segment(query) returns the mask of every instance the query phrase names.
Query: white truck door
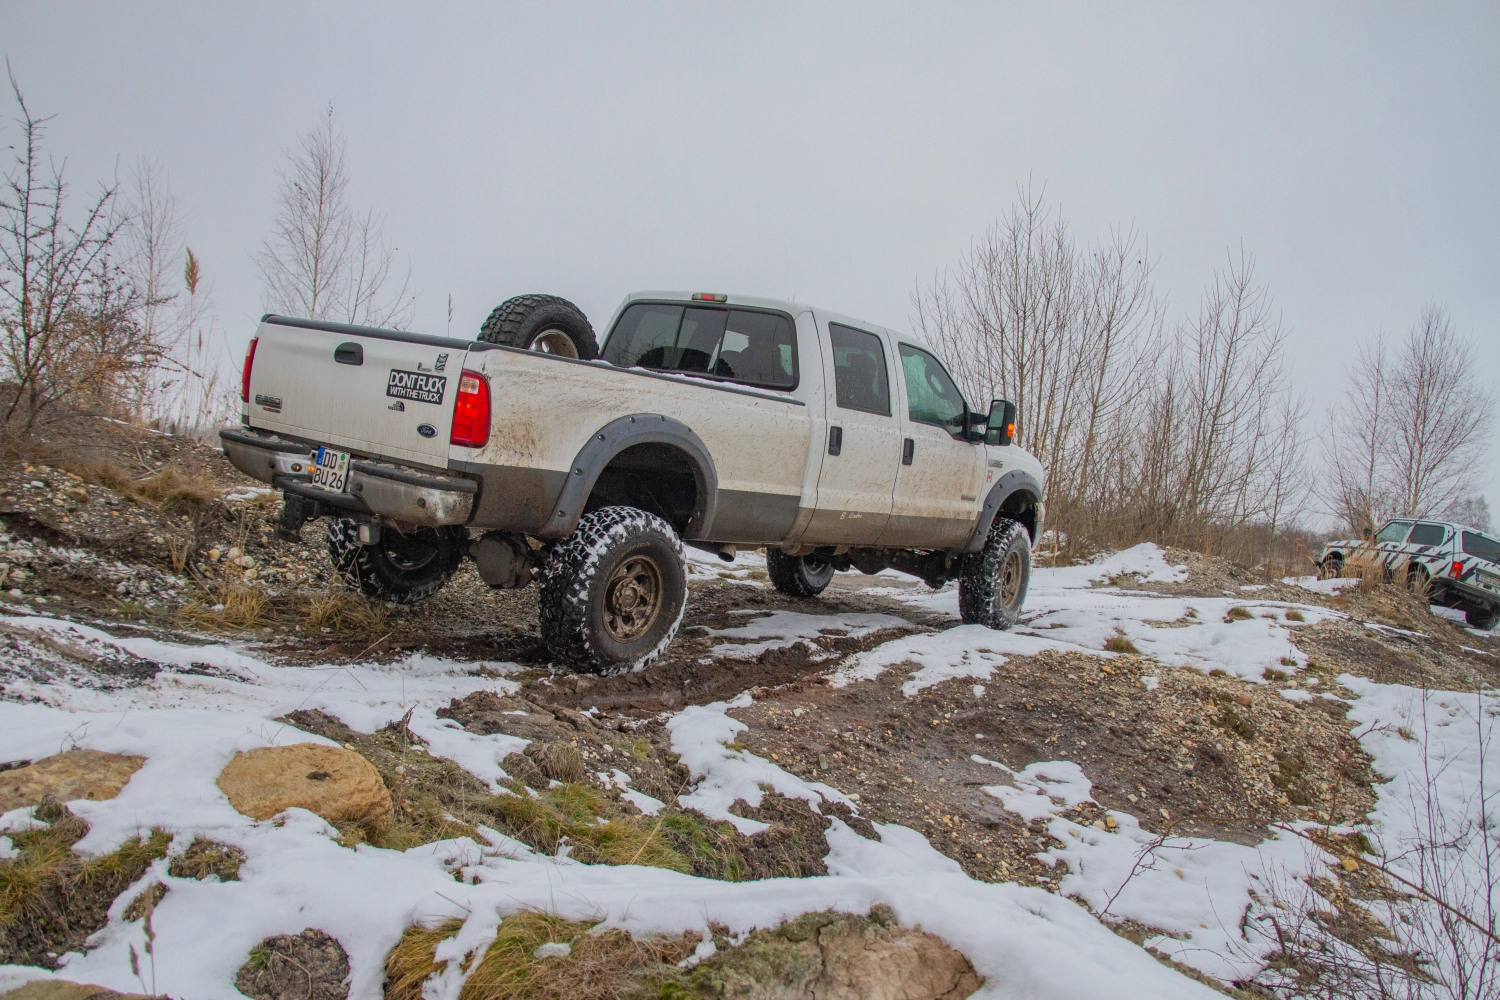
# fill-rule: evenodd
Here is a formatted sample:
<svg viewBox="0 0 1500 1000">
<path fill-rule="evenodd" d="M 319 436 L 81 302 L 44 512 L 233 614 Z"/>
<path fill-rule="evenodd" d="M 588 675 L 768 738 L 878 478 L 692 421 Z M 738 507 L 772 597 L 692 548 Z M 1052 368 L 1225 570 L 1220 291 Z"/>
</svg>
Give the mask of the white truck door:
<svg viewBox="0 0 1500 1000">
<path fill-rule="evenodd" d="M 965 401 L 951 378 L 931 352 L 900 342 L 898 350 L 905 407 L 901 417 L 903 440 L 890 520 L 879 541 L 882 546 L 910 548 L 949 548 L 963 544 L 971 536 L 982 500 L 979 487 L 983 473 L 984 447 L 964 439 Z"/>
<path fill-rule="evenodd" d="M 824 453 L 818 480 L 817 506 L 801 540 L 807 543 L 873 545 L 885 528 L 891 512 L 892 489 L 900 456 L 900 432 L 893 405 L 889 348 L 882 336 L 836 322 L 826 322 L 823 341 L 824 371 L 834 375 L 824 383 L 827 428 L 822 446 Z"/>
</svg>

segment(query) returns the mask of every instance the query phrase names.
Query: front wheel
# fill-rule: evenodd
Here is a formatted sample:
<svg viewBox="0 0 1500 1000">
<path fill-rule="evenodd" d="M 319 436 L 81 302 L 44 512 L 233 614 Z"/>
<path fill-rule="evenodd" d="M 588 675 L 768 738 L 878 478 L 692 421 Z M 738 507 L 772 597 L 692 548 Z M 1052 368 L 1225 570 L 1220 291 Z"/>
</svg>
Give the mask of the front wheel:
<svg viewBox="0 0 1500 1000">
<path fill-rule="evenodd" d="M 779 591 L 792 597 L 809 598 L 819 595 L 831 582 L 834 572 L 832 564 L 826 557 L 815 553 L 804 556 L 789 555 L 776 548 L 768 548 L 766 553 L 767 573 L 774 587 Z"/>
<path fill-rule="evenodd" d="M 539 593 L 539 616 L 542 639 L 558 662 L 601 674 L 613 674 L 644 667 L 659 657 L 674 636 L 683 617 L 687 589 L 684 551 L 676 531 L 660 517 L 635 508 L 612 505 L 585 514 L 572 535 L 557 544 L 544 572 Z"/>
<path fill-rule="evenodd" d="M 1471 628 L 1482 631 L 1492 630 L 1500 621 L 1500 606 L 1490 605 L 1485 607 L 1471 607 L 1465 611 L 1466 622 Z"/>
<path fill-rule="evenodd" d="M 1336 554 L 1328 556 L 1318 567 L 1319 571 L 1319 579 L 1325 580 L 1341 578 L 1343 572 L 1343 559 Z"/>
<path fill-rule="evenodd" d="M 998 629 L 1009 629 L 1018 622 L 1029 584 L 1030 562 L 1029 536 L 1024 525 L 1008 519 L 996 518 L 982 550 L 964 557 L 959 576 L 959 607 L 962 620 L 967 624 L 979 624 Z"/>
<path fill-rule="evenodd" d="M 400 604 L 414 603 L 428 598 L 449 581 L 461 563 L 467 541 L 467 529 L 452 526 L 401 533 L 387 526 L 377 543 L 361 544 L 358 537 L 358 522 L 351 519 L 334 519 L 329 524 L 326 538 L 329 555 L 334 567 L 346 584 L 370 597 L 384 599 Z"/>
</svg>

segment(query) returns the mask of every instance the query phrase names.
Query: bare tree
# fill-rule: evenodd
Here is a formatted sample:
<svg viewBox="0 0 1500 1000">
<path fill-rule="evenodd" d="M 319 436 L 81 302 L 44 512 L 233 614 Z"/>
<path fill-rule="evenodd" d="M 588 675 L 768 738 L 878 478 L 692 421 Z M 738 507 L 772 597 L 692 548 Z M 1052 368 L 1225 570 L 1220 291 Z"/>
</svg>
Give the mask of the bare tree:
<svg viewBox="0 0 1500 1000">
<path fill-rule="evenodd" d="M 398 274 L 395 250 L 385 241 L 383 220 L 370 209 L 361 213 L 351 204 L 347 146 L 330 105 L 323 120 L 304 136 L 299 147 L 289 154 L 282 177 L 272 235 L 264 241 L 257 260 L 265 285 L 265 303 L 268 310 L 303 317 L 400 328 L 411 322 L 416 302 L 409 269 Z"/>
<path fill-rule="evenodd" d="M 1329 412 L 1332 433 L 1324 445 L 1324 498 L 1333 512 L 1356 529 L 1372 528 L 1391 515 L 1431 516 L 1475 494 L 1477 470 L 1492 429 L 1496 397 L 1480 379 L 1474 344 L 1457 333 L 1443 307 L 1430 303 L 1394 353 L 1383 333 L 1361 347 L 1347 374 L 1344 396 Z"/>
<path fill-rule="evenodd" d="M 118 253 L 118 238 L 129 217 L 118 210 L 116 185 L 104 185 L 77 213 L 71 213 L 64 165 L 45 156 L 43 140 L 47 120 L 32 114 L 13 73 L 8 79 L 19 111 L 21 142 L 0 194 L 0 370 L 9 386 L 0 406 L 0 420 L 9 432 L 28 431 L 45 411 L 64 398 L 110 400 L 119 386 L 135 382 L 157 364 L 162 350 L 140 326 L 140 297 Z"/>
<path fill-rule="evenodd" d="M 1472 527 L 1484 531 L 1492 531 L 1491 513 L 1485 497 L 1476 493 L 1461 498 L 1449 504 L 1443 511 L 1441 515 L 1443 519 Z"/>
<path fill-rule="evenodd" d="M 1398 512 L 1411 516 L 1428 516 L 1473 491 L 1475 466 L 1488 439 L 1495 402 L 1494 395 L 1476 377 L 1479 367 L 1474 345 L 1455 331 L 1445 309 L 1435 304 L 1426 305 L 1407 339 L 1392 374 L 1392 402 L 1401 415 L 1393 440 L 1393 491 Z"/>
</svg>

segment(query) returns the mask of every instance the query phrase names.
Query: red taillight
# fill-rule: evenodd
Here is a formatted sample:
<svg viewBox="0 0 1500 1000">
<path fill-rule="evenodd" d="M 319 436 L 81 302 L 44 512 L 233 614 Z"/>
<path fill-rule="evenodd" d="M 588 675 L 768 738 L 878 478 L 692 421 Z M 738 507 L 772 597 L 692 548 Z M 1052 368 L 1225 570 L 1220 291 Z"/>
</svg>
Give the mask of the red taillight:
<svg viewBox="0 0 1500 1000">
<path fill-rule="evenodd" d="M 242 371 L 242 386 L 241 397 L 243 402 L 249 402 L 250 396 L 251 372 L 258 342 L 258 337 L 250 339 Z"/>
<path fill-rule="evenodd" d="M 1464 563 L 1460 561 L 1453 561 L 1451 569 L 1451 575 L 1456 579 L 1461 578 L 1464 570 Z"/>
<path fill-rule="evenodd" d="M 722 293 L 693 293 L 691 299 L 695 301 L 723 303 L 727 302 L 727 295 Z"/>
<path fill-rule="evenodd" d="M 464 371 L 461 376 L 454 411 L 450 441 L 454 445 L 477 448 L 487 444 L 490 432 L 490 396 L 488 383 L 484 376 L 472 371 Z"/>
</svg>

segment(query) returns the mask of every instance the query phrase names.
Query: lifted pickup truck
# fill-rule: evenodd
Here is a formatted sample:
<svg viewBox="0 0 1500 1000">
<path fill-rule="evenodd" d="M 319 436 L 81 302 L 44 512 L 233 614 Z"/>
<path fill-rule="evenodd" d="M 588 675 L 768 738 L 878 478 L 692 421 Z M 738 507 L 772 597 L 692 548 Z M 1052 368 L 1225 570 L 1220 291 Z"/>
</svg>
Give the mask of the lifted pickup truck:
<svg viewBox="0 0 1500 1000">
<path fill-rule="evenodd" d="M 732 560 L 737 546 L 766 547 L 769 578 L 784 593 L 811 598 L 827 587 L 835 570 L 897 568 L 938 587 L 957 578 L 963 620 L 1006 629 L 1017 621 L 1029 580 L 1031 548 L 1043 516 L 1042 470 L 1037 460 L 1013 443 L 1016 407 L 1000 399 L 973 411 L 931 349 L 912 337 L 796 303 L 707 293 L 641 293 L 628 297 L 615 314 L 601 352 L 588 321 L 573 304 L 552 296 L 520 296 L 495 309 L 475 342 L 267 315 L 251 342 L 243 371 L 241 426 L 220 431 L 224 452 L 238 468 L 284 492 L 280 534 L 296 537 L 307 520 L 326 517 L 329 555 L 349 585 L 399 603 L 424 599 L 446 583 L 466 556 L 493 588 L 523 587 L 538 578 L 541 634 L 558 662 L 603 673 L 639 667 L 658 657 L 678 629 L 687 597 L 683 542 Z"/>
</svg>

